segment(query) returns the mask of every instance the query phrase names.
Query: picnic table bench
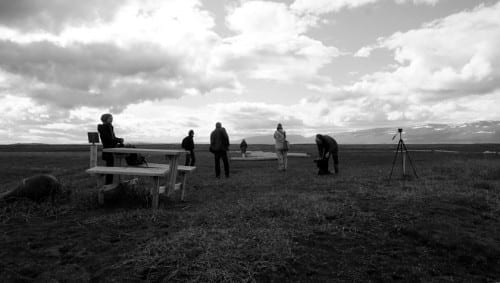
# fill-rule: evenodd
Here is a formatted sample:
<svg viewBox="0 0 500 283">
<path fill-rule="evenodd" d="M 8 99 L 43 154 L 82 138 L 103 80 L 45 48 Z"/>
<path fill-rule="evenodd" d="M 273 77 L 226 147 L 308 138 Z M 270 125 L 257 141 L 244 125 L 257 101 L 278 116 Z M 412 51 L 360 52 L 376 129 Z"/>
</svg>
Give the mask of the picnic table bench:
<svg viewBox="0 0 500 283">
<path fill-rule="evenodd" d="M 153 179 L 152 200 L 152 209 L 158 209 L 160 184 L 159 179 L 167 175 L 168 169 L 166 168 L 153 168 L 131 167 L 116 167 L 96 166 L 86 170 L 86 172 L 90 174 L 105 175 L 109 174 L 116 175 L 143 176 L 152 177 Z M 98 199 L 100 204 L 104 204 L 104 194 L 107 188 L 106 186 L 102 186 L 99 181 L 98 187 L 99 187 Z"/>
</svg>

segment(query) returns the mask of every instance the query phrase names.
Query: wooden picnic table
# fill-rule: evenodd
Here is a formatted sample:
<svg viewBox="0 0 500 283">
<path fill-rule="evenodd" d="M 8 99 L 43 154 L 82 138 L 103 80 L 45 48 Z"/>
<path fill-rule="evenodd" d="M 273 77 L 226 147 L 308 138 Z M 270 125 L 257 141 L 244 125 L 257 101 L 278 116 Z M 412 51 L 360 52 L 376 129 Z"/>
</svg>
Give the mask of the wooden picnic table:
<svg viewBox="0 0 500 283">
<path fill-rule="evenodd" d="M 130 154 L 134 153 L 144 155 L 161 155 L 165 156 L 166 162 L 169 166 L 166 177 L 167 181 L 166 186 L 169 193 L 175 189 L 175 184 L 177 176 L 178 170 L 179 159 L 180 155 L 186 153 L 186 151 L 182 150 L 153 149 L 141 148 L 128 148 L 123 147 L 119 148 L 106 148 L 101 151 L 106 152 L 113 153 L 115 160 L 116 166 L 121 166 L 123 155 L 121 154 Z"/>
<path fill-rule="evenodd" d="M 96 166 L 86 170 L 87 173 L 100 175 L 111 174 L 121 176 L 145 176 L 153 178 L 152 199 L 152 208 L 157 210 L 159 201 L 160 178 L 166 176 L 168 169 L 166 168 L 151 168 L 129 167 L 116 167 Z M 106 191 L 112 190 L 117 187 L 113 185 L 110 187 L 102 186 L 102 179 L 98 178 L 98 186 L 99 190 L 98 195 L 99 204 L 104 204 L 104 195 Z"/>
</svg>

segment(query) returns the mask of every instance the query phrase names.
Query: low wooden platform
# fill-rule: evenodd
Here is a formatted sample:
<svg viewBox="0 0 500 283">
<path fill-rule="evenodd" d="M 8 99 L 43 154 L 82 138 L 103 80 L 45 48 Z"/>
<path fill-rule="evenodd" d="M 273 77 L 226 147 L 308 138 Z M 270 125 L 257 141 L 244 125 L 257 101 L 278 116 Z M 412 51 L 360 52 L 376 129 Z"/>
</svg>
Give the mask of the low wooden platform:
<svg viewBox="0 0 500 283">
<path fill-rule="evenodd" d="M 232 160 L 241 161 L 258 161 L 271 160 L 275 160 L 278 158 L 277 157 L 275 152 L 253 151 L 248 151 L 247 153 L 247 157 L 238 156 L 229 158 Z M 288 152 L 286 157 L 291 157 L 306 158 L 311 157 L 306 153 L 300 153 Z"/>
</svg>

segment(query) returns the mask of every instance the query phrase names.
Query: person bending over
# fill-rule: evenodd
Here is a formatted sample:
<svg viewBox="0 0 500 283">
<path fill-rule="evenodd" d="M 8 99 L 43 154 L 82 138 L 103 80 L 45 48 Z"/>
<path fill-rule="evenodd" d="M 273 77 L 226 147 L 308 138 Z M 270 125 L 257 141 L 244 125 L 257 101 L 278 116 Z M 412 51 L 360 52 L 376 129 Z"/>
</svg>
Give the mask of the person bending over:
<svg viewBox="0 0 500 283">
<path fill-rule="evenodd" d="M 318 150 L 319 158 L 322 160 L 326 160 L 326 165 L 327 165 L 330 157 L 331 155 L 334 165 L 334 169 L 336 174 L 340 173 L 339 172 L 338 143 L 331 137 L 327 135 L 316 134 L 316 143 Z M 328 171 L 328 168 L 325 169 Z"/>
</svg>

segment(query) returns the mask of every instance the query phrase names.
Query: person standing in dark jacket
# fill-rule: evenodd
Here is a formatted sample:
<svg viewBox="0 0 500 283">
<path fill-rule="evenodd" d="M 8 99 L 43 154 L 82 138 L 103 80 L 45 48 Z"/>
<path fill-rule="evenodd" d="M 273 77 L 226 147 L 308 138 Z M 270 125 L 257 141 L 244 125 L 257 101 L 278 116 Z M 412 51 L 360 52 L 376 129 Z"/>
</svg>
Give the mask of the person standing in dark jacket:
<svg viewBox="0 0 500 283">
<path fill-rule="evenodd" d="M 108 113 L 102 115 L 101 118 L 102 124 L 99 124 L 97 128 L 100 136 L 101 141 L 103 145 L 103 148 L 113 148 L 120 144 L 123 145 L 124 140 L 115 136 L 114 129 L 112 125 L 113 120 L 113 116 Z M 106 166 L 110 167 L 114 167 L 114 158 L 112 153 L 102 152 L 102 159 L 106 162 Z M 113 175 L 106 175 L 106 179 L 105 184 L 113 184 Z"/>
<path fill-rule="evenodd" d="M 334 169 L 336 174 L 340 173 L 339 172 L 338 143 L 331 137 L 327 135 L 316 134 L 316 142 L 320 159 L 326 159 L 326 166 L 327 166 L 330 155 L 331 156 L 334 163 Z M 326 171 L 328 171 L 328 168 L 326 168 Z"/>
<path fill-rule="evenodd" d="M 220 122 L 217 122 L 215 130 L 212 131 L 210 138 L 210 152 L 214 153 L 215 163 L 215 168 L 216 178 L 220 178 L 220 160 L 221 158 L 224 164 L 224 169 L 226 178 L 230 177 L 229 176 L 229 164 L 228 160 L 227 153 L 230 144 L 228 136 L 226 130 L 222 127 Z"/>
<path fill-rule="evenodd" d="M 186 154 L 185 166 L 194 166 L 195 164 L 194 144 L 193 138 L 194 136 L 194 132 L 195 131 L 191 130 L 188 132 L 188 136 L 185 137 L 182 141 L 182 148 L 187 151 L 189 151 L 190 152 Z"/>
<path fill-rule="evenodd" d="M 247 150 L 248 145 L 247 144 L 244 138 L 240 144 L 240 148 L 241 152 L 243 158 L 246 158 L 247 156 L 246 152 Z"/>
</svg>

